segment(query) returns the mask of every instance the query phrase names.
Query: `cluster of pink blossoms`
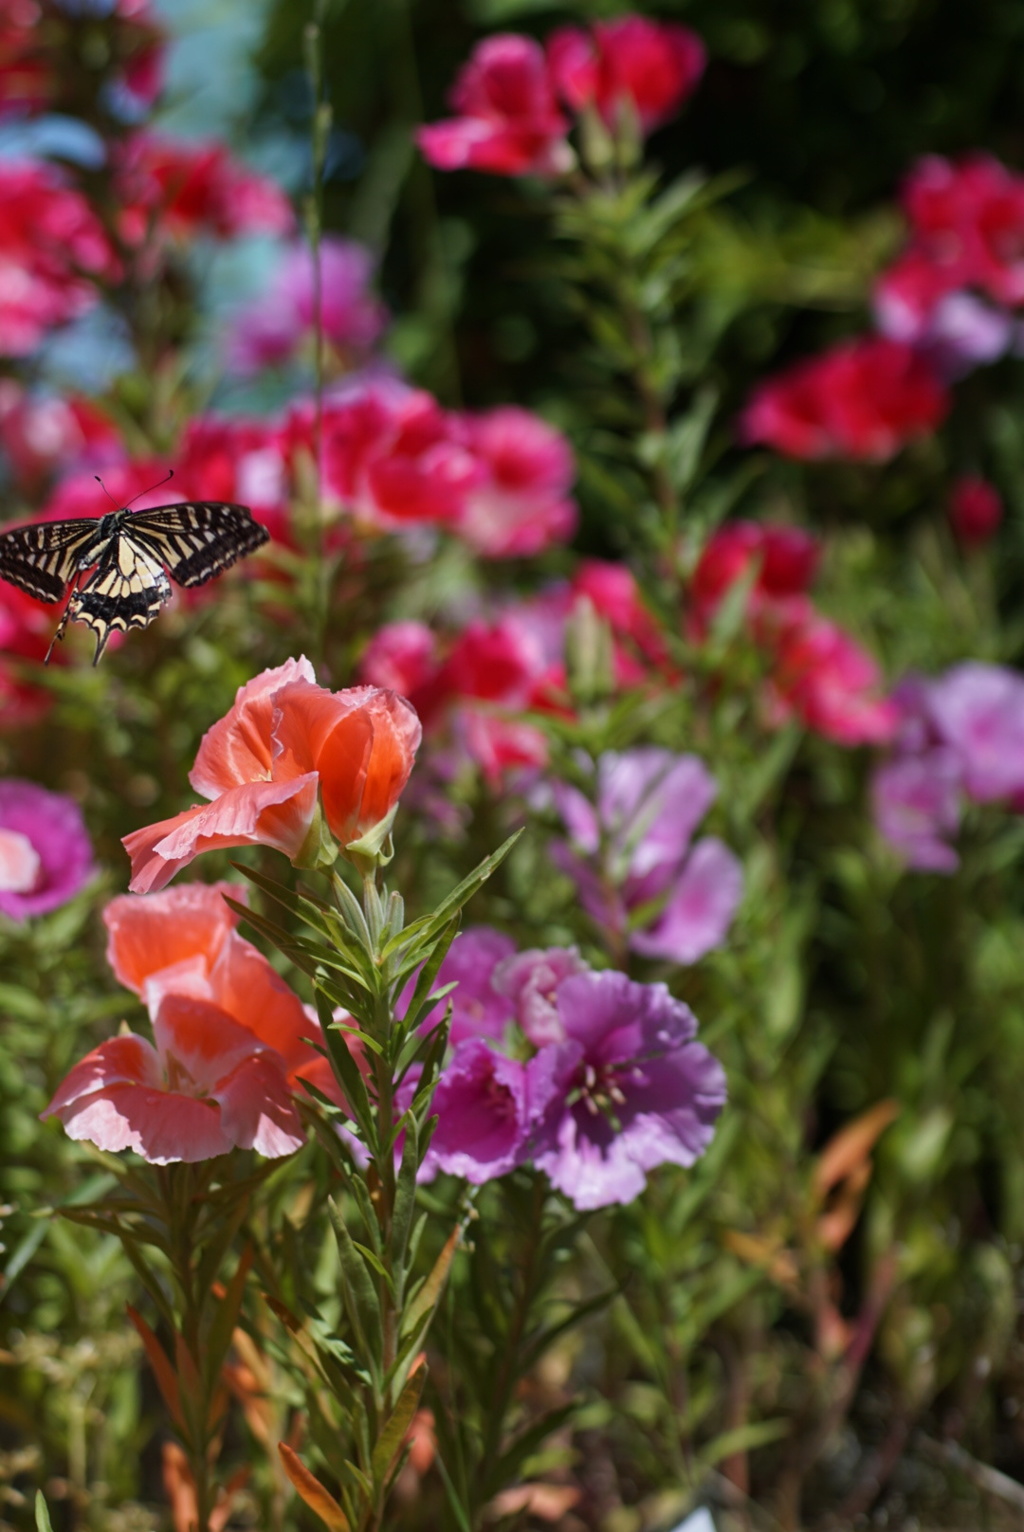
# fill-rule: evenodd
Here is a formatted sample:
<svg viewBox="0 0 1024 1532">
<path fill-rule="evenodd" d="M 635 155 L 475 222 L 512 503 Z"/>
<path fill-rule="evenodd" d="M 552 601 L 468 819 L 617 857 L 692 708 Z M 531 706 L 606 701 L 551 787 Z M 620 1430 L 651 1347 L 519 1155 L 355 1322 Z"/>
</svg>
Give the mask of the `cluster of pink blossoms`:
<svg viewBox="0 0 1024 1532">
<path fill-rule="evenodd" d="M 92 845 L 79 807 L 71 798 L 19 779 L 0 779 L 0 913 L 18 923 L 61 907 L 85 886 L 94 872 Z"/>
<path fill-rule="evenodd" d="M 518 34 L 499 34 L 480 42 L 455 82 L 450 98 L 457 117 L 421 128 L 416 138 L 427 160 L 438 169 L 472 168 L 496 174 L 554 176 L 571 169 L 576 159 L 568 140 L 572 117 L 594 111 L 611 130 L 626 120 L 646 135 L 673 116 L 696 86 L 705 66 L 705 50 L 698 36 L 683 26 L 628 14 L 587 28 L 565 27 L 550 35 L 545 46 Z"/>
<path fill-rule="evenodd" d="M 448 531 L 488 558 L 522 556 L 569 539 L 576 525 L 576 507 L 569 493 L 575 473 L 571 450 L 561 433 L 524 409 L 503 406 L 480 414 L 445 411 L 431 395 L 391 378 L 350 384 L 325 401 L 322 420 L 322 488 L 325 505 L 344 521 L 338 529 L 345 538 L 352 525 L 380 533 L 432 526 Z M 303 477 L 307 483 L 315 470 L 315 412 L 311 403 L 300 399 L 281 420 L 201 417 L 188 425 L 175 460 L 174 494 L 245 502 L 279 542 L 295 545 L 290 513 Z M 95 515 L 106 500 L 90 472 L 84 470 L 63 480 L 40 513 L 42 519 Z M 112 465 L 104 479 L 115 498 L 161 477 L 167 470 L 156 459 Z"/>
<path fill-rule="evenodd" d="M 126 259 L 140 260 L 149 278 L 157 271 L 167 246 L 200 234 L 224 239 L 243 233 L 289 234 L 295 225 L 292 208 L 277 185 L 237 164 L 223 146 L 179 142 L 139 132 L 124 143 L 112 169 L 112 191 L 118 203 L 113 238 L 64 170 L 33 160 L 0 162 L 0 201 L 5 209 L 0 231 L 0 354 L 22 358 L 35 350 L 48 332 L 82 315 L 100 301 L 105 289 L 123 280 Z"/>
<path fill-rule="evenodd" d="M 949 873 L 960 861 L 951 843 L 959 828 L 963 799 L 976 803 L 1004 802 L 1015 812 L 1024 812 L 1024 676 L 1000 666 L 968 660 L 935 679 L 910 675 L 892 694 L 900 718 L 890 758 L 876 769 L 871 790 L 877 827 L 911 868 Z"/>
<path fill-rule="evenodd" d="M 911 229 L 908 247 L 876 283 L 873 308 L 880 335 L 859 337 L 817 357 L 799 362 L 757 387 L 741 419 L 740 434 L 747 443 L 763 443 L 790 457 L 886 461 L 910 441 L 936 430 L 950 407 L 949 381 L 1016 348 L 1022 329 L 1017 312 L 1024 303 L 1024 179 L 989 155 L 976 154 L 955 162 L 933 155 L 919 161 L 905 181 L 902 202 Z"/>
<path fill-rule="evenodd" d="M 704 632 L 728 591 L 741 579 L 751 580 L 746 606 L 751 635 L 768 662 L 769 672 L 764 703 L 768 719 L 780 723 L 792 718 L 825 737 L 845 746 L 888 741 L 896 724 L 896 708 L 881 695 L 882 680 L 877 664 L 845 631 L 817 611 L 808 595 L 820 557 L 818 542 L 799 528 L 739 521 L 725 525 L 712 536 L 702 554 L 690 585 L 696 635 Z"/>
</svg>

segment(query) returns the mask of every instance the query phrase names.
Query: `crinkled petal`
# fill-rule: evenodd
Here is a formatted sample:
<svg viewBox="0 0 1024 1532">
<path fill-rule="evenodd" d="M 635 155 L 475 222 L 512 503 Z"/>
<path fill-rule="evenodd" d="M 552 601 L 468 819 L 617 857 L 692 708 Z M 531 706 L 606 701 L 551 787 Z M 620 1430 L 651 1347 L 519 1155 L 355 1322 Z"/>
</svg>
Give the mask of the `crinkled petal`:
<svg viewBox="0 0 1024 1532">
<path fill-rule="evenodd" d="M 431 1107 L 439 1118 L 428 1154 L 437 1167 L 479 1185 L 504 1174 L 515 1167 L 523 1158 L 525 1118 L 525 1066 L 499 1053 L 479 1038 L 462 1041 L 440 1078 Z"/>
<path fill-rule="evenodd" d="M 255 1149 L 267 1158 L 275 1158 L 294 1152 L 306 1141 L 289 1086 L 277 1055 L 259 1054 L 243 1059 L 226 1079 L 219 1082 L 213 1093 L 221 1108 L 221 1120 L 224 1133 L 238 1147 Z"/>
<path fill-rule="evenodd" d="M 133 864 L 130 887 L 134 893 L 147 893 L 163 888 L 180 869 L 205 850 L 249 844 L 269 845 L 291 857 L 298 855 L 309 832 L 317 807 L 317 775 L 313 773 L 287 781 L 264 781 L 232 789 L 207 806 L 199 806 L 122 838 Z"/>
<path fill-rule="evenodd" d="M 288 660 L 281 666 L 265 671 L 241 687 L 229 712 L 206 732 L 200 745 L 189 779 L 195 791 L 210 799 L 215 799 L 228 790 L 280 774 L 274 760 L 273 726 L 275 719 L 275 693 L 293 682 L 315 682 L 315 674 L 309 661 L 301 657 Z"/>
<path fill-rule="evenodd" d="M 98 1046 L 72 1067 L 42 1114 L 42 1118 L 63 1113 L 67 1107 L 80 1099 L 114 1084 L 130 1083 L 158 1087 L 161 1082 L 161 1073 L 157 1054 L 151 1044 L 134 1033 L 113 1038 Z"/>
<path fill-rule="evenodd" d="M 256 1035 L 237 1023 L 217 1005 L 185 995 L 166 994 L 152 1020 L 155 1039 L 165 1074 L 172 1077 L 183 1069 L 199 1090 L 208 1092 L 243 1060 L 264 1050 Z M 283 1062 L 278 1060 L 278 1067 L 283 1069 Z"/>
<path fill-rule="evenodd" d="M 70 1138 L 90 1141 L 109 1153 L 131 1149 L 151 1163 L 194 1162 L 212 1158 L 229 1151 L 232 1145 L 221 1124 L 219 1109 L 214 1102 L 140 1085 L 114 1084 L 95 1094 L 81 1098 L 58 1114 Z"/>
</svg>

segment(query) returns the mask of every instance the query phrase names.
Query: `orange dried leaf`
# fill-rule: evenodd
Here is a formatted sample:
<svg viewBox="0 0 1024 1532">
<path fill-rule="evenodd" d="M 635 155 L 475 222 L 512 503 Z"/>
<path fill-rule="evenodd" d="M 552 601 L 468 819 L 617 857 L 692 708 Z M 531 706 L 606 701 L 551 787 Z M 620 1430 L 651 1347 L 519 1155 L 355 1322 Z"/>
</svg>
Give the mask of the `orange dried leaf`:
<svg viewBox="0 0 1024 1532">
<path fill-rule="evenodd" d="M 278 1442 L 278 1449 L 286 1474 L 299 1496 L 324 1522 L 331 1532 L 351 1532 L 350 1524 L 342 1508 L 334 1498 L 305 1466 L 294 1451 L 285 1442 Z"/>
<path fill-rule="evenodd" d="M 890 1098 L 878 1103 L 840 1130 L 827 1144 L 819 1157 L 814 1177 L 814 1187 L 820 1198 L 833 1186 L 853 1173 L 856 1168 L 868 1161 L 872 1149 L 884 1130 L 894 1121 L 901 1111 L 901 1104 Z"/>
<path fill-rule="evenodd" d="M 181 1408 L 179 1385 L 174 1368 L 157 1338 L 147 1323 L 131 1304 L 126 1306 L 129 1319 L 139 1334 L 160 1390 L 175 1426 L 184 1432 L 185 1426 Z"/>
</svg>

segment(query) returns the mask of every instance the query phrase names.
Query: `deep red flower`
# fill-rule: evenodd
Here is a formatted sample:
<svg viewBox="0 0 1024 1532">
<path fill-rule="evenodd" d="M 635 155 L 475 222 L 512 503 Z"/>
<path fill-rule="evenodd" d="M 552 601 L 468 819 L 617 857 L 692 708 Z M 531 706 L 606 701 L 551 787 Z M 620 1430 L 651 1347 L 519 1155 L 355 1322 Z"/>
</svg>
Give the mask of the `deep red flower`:
<svg viewBox="0 0 1024 1532">
<path fill-rule="evenodd" d="M 737 581 L 755 570 L 751 591 L 753 595 L 780 598 L 803 594 L 813 582 L 821 554 L 817 540 L 798 527 L 738 521 L 724 525 L 713 533 L 702 552 L 692 578 L 691 597 L 701 612 L 713 610 Z"/>
<path fill-rule="evenodd" d="M 173 498 L 197 498 L 242 503 L 251 509 L 256 519 L 268 528 L 275 542 L 293 542 L 289 510 L 290 490 L 284 429 L 272 421 L 231 417 L 204 416 L 189 421 L 177 455 Z"/>
<path fill-rule="evenodd" d="M 1013 173 L 992 156 L 978 153 L 955 162 L 933 155 L 918 161 L 908 177 L 903 190 L 903 203 L 912 227 L 913 247 L 955 287 L 977 286 L 998 302 L 1014 305 L 1024 302 L 1024 177 Z"/>
<path fill-rule="evenodd" d="M 1003 520 L 1003 504 L 998 492 L 990 482 L 978 476 L 963 476 L 953 484 L 949 501 L 949 516 L 954 532 L 965 546 L 981 546 L 990 541 Z"/>
<path fill-rule="evenodd" d="M 187 240 L 201 234 L 226 239 L 249 233 L 289 234 L 295 223 L 292 207 L 277 184 L 252 171 L 233 158 L 221 143 L 193 143 L 139 132 L 121 146 L 115 166 L 115 185 L 122 202 L 121 235 L 132 246 L 143 246 L 155 232 L 170 239 Z"/>
<path fill-rule="evenodd" d="M 573 156 L 565 136 L 569 124 L 558 108 L 542 47 L 529 38 L 513 34 L 499 34 L 481 41 L 458 77 L 449 100 L 459 116 L 418 129 L 417 141 L 429 163 L 440 169 L 473 168 L 503 175 L 554 175 L 571 167 Z"/>
<path fill-rule="evenodd" d="M 705 67 L 706 53 L 702 41 L 692 30 L 674 23 L 662 23 L 640 15 L 628 15 L 606 22 L 596 22 L 588 32 L 576 27 L 559 28 L 547 41 L 547 58 L 557 95 L 575 112 L 594 106 L 609 126 L 614 126 L 624 108 L 635 115 L 643 132 L 647 134 L 674 115 L 695 88 Z"/>
<path fill-rule="evenodd" d="M 931 433 L 943 420 L 949 408 L 949 394 L 922 356 L 907 344 L 881 337 L 864 337 L 847 342 L 822 355 L 799 362 L 757 387 L 741 419 L 741 437 L 748 443 L 763 443 L 790 457 L 807 459 L 831 457 L 881 462 L 887 460 L 914 438 Z"/>
</svg>

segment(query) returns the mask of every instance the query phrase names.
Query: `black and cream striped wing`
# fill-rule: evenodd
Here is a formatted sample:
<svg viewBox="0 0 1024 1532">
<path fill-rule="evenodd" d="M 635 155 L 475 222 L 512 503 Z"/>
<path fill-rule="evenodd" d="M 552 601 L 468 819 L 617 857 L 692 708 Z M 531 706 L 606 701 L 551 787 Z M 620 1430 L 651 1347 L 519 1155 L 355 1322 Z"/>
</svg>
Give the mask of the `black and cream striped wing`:
<svg viewBox="0 0 1024 1532">
<path fill-rule="evenodd" d="M 94 632 L 97 642 L 94 664 L 98 662 L 111 633 L 146 628 L 156 618 L 162 606 L 171 597 L 171 588 L 160 559 L 129 532 L 123 531 L 102 556 L 96 569 L 72 596 L 65 619 L 83 623 Z"/>
<path fill-rule="evenodd" d="M 55 603 L 63 599 L 68 585 L 78 570 L 81 551 L 96 537 L 96 519 L 74 519 L 32 524 L 0 533 L 0 576 L 43 602 Z"/>
<path fill-rule="evenodd" d="M 133 513 L 123 533 L 153 552 L 166 566 L 175 582 L 186 587 L 198 586 L 220 574 L 242 557 L 264 545 L 270 539 L 266 529 L 256 521 L 246 506 L 224 502 L 186 502 Z"/>
</svg>

